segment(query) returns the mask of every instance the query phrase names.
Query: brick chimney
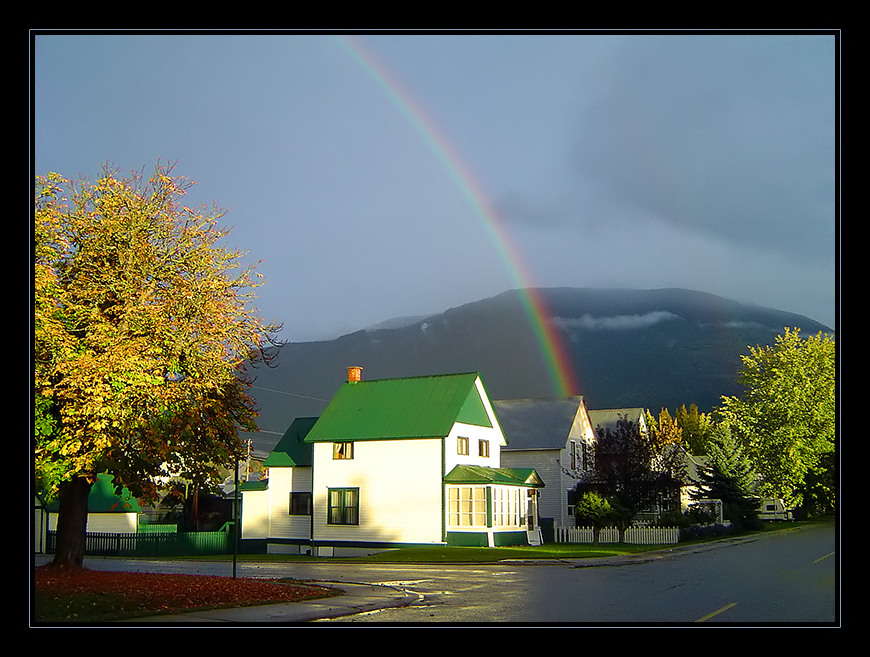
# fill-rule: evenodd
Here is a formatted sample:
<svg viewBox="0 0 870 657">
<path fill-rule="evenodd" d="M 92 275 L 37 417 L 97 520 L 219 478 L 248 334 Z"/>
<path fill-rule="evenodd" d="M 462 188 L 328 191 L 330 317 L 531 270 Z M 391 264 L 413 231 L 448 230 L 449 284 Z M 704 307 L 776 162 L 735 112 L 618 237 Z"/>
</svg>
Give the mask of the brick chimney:
<svg viewBox="0 0 870 657">
<path fill-rule="evenodd" d="M 358 366 L 351 366 L 347 368 L 348 370 L 348 382 L 351 383 L 359 382 L 361 379 L 361 373 L 362 367 Z"/>
</svg>

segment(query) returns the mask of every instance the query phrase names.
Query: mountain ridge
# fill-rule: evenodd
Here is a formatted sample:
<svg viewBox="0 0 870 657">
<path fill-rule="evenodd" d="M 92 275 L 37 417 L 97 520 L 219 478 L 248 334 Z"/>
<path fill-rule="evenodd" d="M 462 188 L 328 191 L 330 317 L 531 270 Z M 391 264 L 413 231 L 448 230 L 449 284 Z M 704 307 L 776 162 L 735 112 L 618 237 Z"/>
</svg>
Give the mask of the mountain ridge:
<svg viewBox="0 0 870 657">
<path fill-rule="evenodd" d="M 491 399 L 554 398 L 553 379 L 528 314 L 527 294 L 543 302 L 549 321 L 560 337 L 580 389 L 571 392 L 583 395 L 590 409 L 642 406 L 654 411 L 694 403 L 707 412 L 725 395 L 740 394 L 735 377 L 748 346 L 772 344 L 785 327 L 800 327 L 803 333 L 834 332 L 828 327 L 802 315 L 739 302 L 708 293 L 680 288 L 637 289 L 629 288 L 558 288 L 515 289 L 426 316 L 397 318 L 325 341 L 288 343 L 280 347 L 274 368 L 257 367 L 251 393 L 260 408 L 260 434 L 249 434 L 258 450 L 268 452 L 295 417 L 318 416 L 345 378 L 348 365 L 363 366 L 363 379 L 372 379 L 472 371 L 480 372 Z"/>
</svg>

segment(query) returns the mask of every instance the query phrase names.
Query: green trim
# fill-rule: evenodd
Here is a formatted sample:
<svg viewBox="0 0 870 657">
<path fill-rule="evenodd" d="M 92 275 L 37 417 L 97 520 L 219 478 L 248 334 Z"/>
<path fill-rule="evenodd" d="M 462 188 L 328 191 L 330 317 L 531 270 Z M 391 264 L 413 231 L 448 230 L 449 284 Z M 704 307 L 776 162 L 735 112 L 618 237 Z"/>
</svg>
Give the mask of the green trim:
<svg viewBox="0 0 870 657">
<path fill-rule="evenodd" d="M 447 511 L 446 486 L 441 485 L 441 538 L 445 543 L 447 539 Z M 441 464 L 442 482 L 446 473 L 446 440 L 441 440 Z"/>
<path fill-rule="evenodd" d="M 421 547 L 438 547 L 444 545 L 441 543 L 414 543 L 408 542 L 362 541 L 320 540 L 316 540 L 311 542 L 312 548 L 322 548 L 326 547 L 339 548 L 372 548 L 395 549 Z"/>
<path fill-rule="evenodd" d="M 447 532 L 447 546 L 487 547 L 489 543 L 487 532 Z"/>
<path fill-rule="evenodd" d="M 269 489 L 268 480 L 258 480 L 260 481 L 244 482 L 239 482 L 239 490 L 243 492 L 264 491 Z"/>
<path fill-rule="evenodd" d="M 529 545 L 528 536 L 526 532 L 521 530 L 516 531 L 500 532 L 495 532 L 493 536 L 494 546 L 498 547 L 522 545 Z"/>
</svg>

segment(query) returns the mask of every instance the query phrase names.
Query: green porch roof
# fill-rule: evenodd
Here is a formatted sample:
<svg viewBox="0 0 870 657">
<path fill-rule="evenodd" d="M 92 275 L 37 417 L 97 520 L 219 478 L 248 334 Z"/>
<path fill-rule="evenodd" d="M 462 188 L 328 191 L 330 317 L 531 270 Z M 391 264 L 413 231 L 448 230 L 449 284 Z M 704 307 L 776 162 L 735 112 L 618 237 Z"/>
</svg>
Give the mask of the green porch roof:
<svg viewBox="0 0 870 657">
<path fill-rule="evenodd" d="M 533 468 L 492 468 L 484 466 L 466 465 L 456 465 L 444 478 L 444 483 L 455 484 L 498 484 L 540 488 L 544 487 L 544 483 Z"/>
<path fill-rule="evenodd" d="M 264 467 L 296 467 L 312 465 L 312 445 L 304 443 L 304 439 L 319 418 L 313 417 L 295 419 L 263 463 Z"/>
<path fill-rule="evenodd" d="M 341 386 L 317 422 L 305 438 L 306 443 L 370 440 L 445 437 L 455 422 L 487 427 L 492 425 L 476 386 L 477 373 L 453 374 L 353 382 Z"/>
</svg>

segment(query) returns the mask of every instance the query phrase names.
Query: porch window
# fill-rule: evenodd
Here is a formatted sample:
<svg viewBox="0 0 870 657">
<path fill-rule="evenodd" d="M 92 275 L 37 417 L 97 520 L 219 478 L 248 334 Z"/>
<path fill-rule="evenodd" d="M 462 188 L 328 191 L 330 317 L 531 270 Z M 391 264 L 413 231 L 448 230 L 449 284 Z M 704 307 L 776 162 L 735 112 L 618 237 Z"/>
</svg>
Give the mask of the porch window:
<svg viewBox="0 0 870 657">
<path fill-rule="evenodd" d="M 493 492 L 494 520 L 494 524 L 498 526 L 512 526 L 516 527 L 523 525 L 521 509 L 522 507 L 521 501 L 522 489 L 512 488 L 496 488 Z"/>
<path fill-rule="evenodd" d="M 485 527 L 487 518 L 486 487 L 448 487 L 448 524 L 452 526 L 466 526 Z"/>
<path fill-rule="evenodd" d="M 289 515 L 310 515 L 311 513 L 312 494 L 309 492 L 291 492 L 289 495 Z"/>
<path fill-rule="evenodd" d="M 359 525 L 359 488 L 338 488 L 336 489 L 328 489 L 328 515 L 327 520 L 328 524 L 349 525 Z"/>
<path fill-rule="evenodd" d="M 345 460 L 354 458 L 354 442 L 335 442 L 333 445 L 333 460 Z"/>
<path fill-rule="evenodd" d="M 457 438 L 457 455 L 469 455 L 469 439 L 466 437 L 461 437 L 461 436 Z"/>
</svg>

